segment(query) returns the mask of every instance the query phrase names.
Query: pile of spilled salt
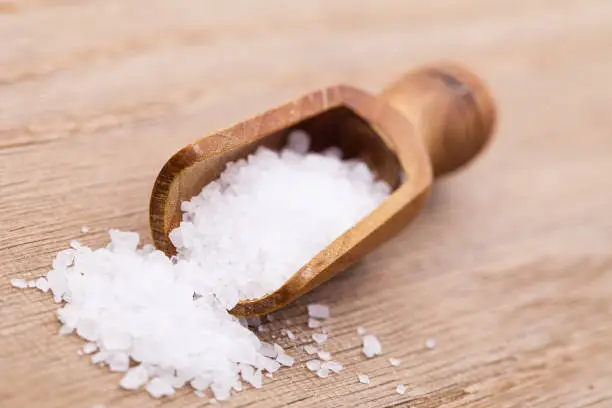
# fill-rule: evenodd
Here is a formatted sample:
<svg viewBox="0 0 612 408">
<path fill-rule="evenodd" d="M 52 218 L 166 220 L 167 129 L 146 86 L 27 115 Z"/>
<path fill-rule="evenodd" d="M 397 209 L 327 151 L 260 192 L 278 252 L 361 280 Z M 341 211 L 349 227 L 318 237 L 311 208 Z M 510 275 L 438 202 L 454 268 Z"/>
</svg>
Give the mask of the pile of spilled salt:
<svg viewBox="0 0 612 408">
<path fill-rule="evenodd" d="M 111 371 L 126 372 L 119 385 L 126 389 L 144 388 L 154 397 L 169 396 L 187 383 L 201 396 L 209 389 L 217 400 L 227 400 L 232 393 L 243 389 L 243 380 L 256 388 L 262 387 L 262 374 L 270 375 L 282 366 L 292 366 L 295 360 L 278 346 L 263 343 L 247 328 L 245 319 L 238 319 L 227 313 L 240 298 L 258 297 L 275 289 L 314 255 L 384 200 L 389 191 L 387 184 L 376 181 L 364 163 L 353 161 L 342 161 L 333 155 L 303 154 L 305 141 L 302 133 L 290 138 L 290 148 L 278 153 L 262 148 L 246 159 L 229 165 L 218 181 L 213 182 L 189 202 L 183 202 L 184 220 L 170 235 L 178 250 L 178 256 L 172 260 L 149 245 L 139 248 L 139 234 L 110 230 L 111 241 L 107 247 L 94 250 L 73 241 L 70 248 L 57 254 L 52 269 L 45 277 L 29 283 L 19 279 L 11 281 L 14 287 L 34 286 L 44 292 L 51 291 L 56 302 L 66 302 L 57 314 L 62 324 L 60 334 L 74 333 L 87 341 L 80 354 L 91 354 L 92 363 L 108 365 Z M 317 368 L 317 375 L 324 377 L 343 368 L 338 362 L 326 361 Z M 316 307 L 310 313 L 313 319 L 324 319 L 330 315 L 324 308 Z M 324 344 L 327 335 L 312 336 L 318 344 Z"/>
</svg>

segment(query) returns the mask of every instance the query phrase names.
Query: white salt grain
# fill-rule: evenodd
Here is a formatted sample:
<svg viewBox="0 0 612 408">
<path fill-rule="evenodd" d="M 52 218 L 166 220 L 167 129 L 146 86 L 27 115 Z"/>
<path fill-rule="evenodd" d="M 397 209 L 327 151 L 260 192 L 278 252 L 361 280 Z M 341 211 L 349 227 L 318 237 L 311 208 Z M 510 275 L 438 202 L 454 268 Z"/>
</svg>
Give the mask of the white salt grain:
<svg viewBox="0 0 612 408">
<path fill-rule="evenodd" d="M 319 319 L 328 319 L 330 316 L 330 314 L 328 306 L 320 304 L 309 304 L 307 307 L 309 317 Z"/>
<path fill-rule="evenodd" d="M 80 233 L 85 233 L 89 232 L 89 228 L 87 226 L 83 225 L 80 230 L 82 232 Z"/>
<path fill-rule="evenodd" d="M 370 380 L 368 376 L 364 374 L 357 374 L 358 380 L 361 383 L 366 384 L 370 384 Z"/>
<path fill-rule="evenodd" d="M 322 368 L 325 368 L 336 373 L 338 373 L 344 369 L 343 365 L 341 363 L 334 361 L 329 361 L 322 364 Z"/>
<path fill-rule="evenodd" d="M 363 326 L 359 326 L 358 328 L 357 326 L 357 334 L 360 336 L 364 336 L 366 333 L 366 331 L 364 327 Z"/>
<path fill-rule="evenodd" d="M 321 367 L 321 362 L 322 361 L 314 359 L 316 360 L 311 360 L 307 361 L 306 366 L 309 370 L 314 372 L 318 371 Z"/>
<path fill-rule="evenodd" d="M 295 340 L 296 336 L 295 337 L 294 333 L 289 330 L 287 330 L 286 333 L 287 337 L 291 340 Z"/>
<path fill-rule="evenodd" d="M 312 333 L 312 338 L 316 343 L 320 345 L 324 344 L 327 339 L 328 336 L 326 334 L 314 333 L 313 335 Z"/>
<path fill-rule="evenodd" d="M 396 393 L 401 395 L 405 395 L 404 394 L 406 390 L 406 386 L 402 384 L 398 385 L 397 385 L 396 389 Z"/>
<path fill-rule="evenodd" d="M 97 343 L 87 342 L 89 343 L 85 343 L 82 348 L 84 354 L 90 354 L 96 351 L 98 348 L 96 344 Z"/>
<path fill-rule="evenodd" d="M 276 361 L 282 365 L 289 367 L 290 367 L 294 364 L 294 360 L 295 361 L 293 357 L 283 353 L 277 356 Z"/>
<path fill-rule="evenodd" d="M 363 352 L 367 358 L 371 358 L 377 355 L 382 354 L 382 347 L 379 341 L 375 336 L 371 335 L 366 335 L 362 338 L 363 346 Z"/>
<path fill-rule="evenodd" d="M 317 348 L 316 348 L 311 345 L 306 345 L 304 346 L 304 350 L 308 355 L 312 355 L 317 353 L 318 352 Z"/>
<path fill-rule="evenodd" d="M 36 288 L 43 292 L 43 293 L 47 293 L 49 290 L 49 284 L 46 278 L 42 277 L 36 280 Z"/>
<path fill-rule="evenodd" d="M 122 352 L 115 352 L 117 353 L 112 353 L 110 357 L 105 361 L 108 363 L 110 371 L 117 372 L 124 372 L 128 370 L 129 366 L 129 354 Z"/>
<path fill-rule="evenodd" d="M 390 365 L 395 367 L 400 365 L 402 361 L 396 358 L 391 358 L 387 361 L 389 361 Z"/>
<path fill-rule="evenodd" d="M 435 338 L 430 338 L 426 340 L 425 345 L 430 350 L 435 348 L 436 346 L 436 342 Z"/>
<path fill-rule="evenodd" d="M 327 368 L 326 368 L 323 367 L 318 370 L 317 369 L 316 375 L 321 378 L 326 378 L 329 376 L 330 372 L 331 371 Z"/>
<path fill-rule="evenodd" d="M 58 331 L 59 336 L 60 335 L 64 335 L 71 334 L 74 330 L 74 328 L 68 325 L 64 324 L 65 325 L 62 325 Z"/>
<path fill-rule="evenodd" d="M 324 351 L 318 351 L 318 356 L 321 360 L 328 361 L 332 359 L 331 353 Z"/>
<path fill-rule="evenodd" d="M 36 280 L 32 280 L 27 282 L 27 286 L 30 288 L 35 288 L 36 286 Z"/>
<path fill-rule="evenodd" d="M 148 383 L 146 387 L 146 391 L 154 398 L 160 398 L 164 396 L 172 396 L 175 392 L 174 388 L 166 381 L 160 378 L 154 378 Z"/>
<path fill-rule="evenodd" d="M 269 372 L 265 373 L 264 375 L 269 378 L 273 378 L 273 374 Z"/>
<path fill-rule="evenodd" d="M 26 280 L 22 279 L 12 279 L 10 282 L 13 287 L 21 289 L 26 288 L 28 285 Z"/>
<path fill-rule="evenodd" d="M 194 393 L 198 398 L 202 398 L 206 397 L 206 394 L 204 392 L 197 390 L 195 390 Z"/>
<path fill-rule="evenodd" d="M 321 327 L 323 323 L 317 319 L 309 318 L 308 321 L 308 327 L 312 329 Z"/>
<path fill-rule="evenodd" d="M 139 365 L 128 370 L 120 382 L 120 387 L 132 390 L 137 389 L 144 385 L 148 382 L 149 376 L 146 368 L 141 365 Z"/>
<path fill-rule="evenodd" d="M 263 356 L 271 358 L 275 358 L 278 354 L 278 352 L 277 348 L 273 345 L 269 343 L 261 342 L 260 348 L 259 351 Z"/>
</svg>

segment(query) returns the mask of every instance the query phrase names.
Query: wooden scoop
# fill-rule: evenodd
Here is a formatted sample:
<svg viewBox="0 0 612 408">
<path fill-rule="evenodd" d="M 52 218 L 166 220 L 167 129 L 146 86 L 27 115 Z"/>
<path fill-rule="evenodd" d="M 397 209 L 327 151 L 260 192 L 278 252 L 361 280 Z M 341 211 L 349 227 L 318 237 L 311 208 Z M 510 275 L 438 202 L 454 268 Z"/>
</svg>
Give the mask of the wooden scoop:
<svg viewBox="0 0 612 408">
<path fill-rule="evenodd" d="M 495 104 L 482 82 L 472 73 L 454 64 L 437 64 L 408 73 L 376 96 L 350 86 L 338 85 L 316 91 L 224 130 L 198 140 L 182 148 L 165 164 L 154 184 L 150 204 L 150 225 L 155 246 L 170 256 L 177 252 L 169 238 L 170 231 L 179 226 L 182 217 L 180 205 L 199 193 L 206 184 L 218 178 L 227 163 L 245 157 L 262 145 L 274 149 L 283 148 L 289 131 L 302 128 L 312 136 L 311 150 L 318 151 L 334 145 L 341 148 L 345 158 L 358 158 L 364 161 L 378 177 L 388 182 L 394 191 L 381 205 L 326 247 L 275 291 L 258 299 L 240 301 L 231 312 L 239 316 L 253 316 L 267 314 L 289 303 L 342 271 L 400 231 L 417 215 L 425 200 L 434 178 L 459 168 L 480 152 L 490 139 L 496 119 Z"/>
</svg>

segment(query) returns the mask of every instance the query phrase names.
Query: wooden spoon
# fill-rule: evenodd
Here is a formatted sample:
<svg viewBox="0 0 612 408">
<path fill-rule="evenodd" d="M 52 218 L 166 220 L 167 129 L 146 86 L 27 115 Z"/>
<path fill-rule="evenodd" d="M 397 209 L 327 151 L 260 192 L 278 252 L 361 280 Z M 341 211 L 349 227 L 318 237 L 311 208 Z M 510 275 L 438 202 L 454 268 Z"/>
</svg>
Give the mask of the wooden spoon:
<svg viewBox="0 0 612 408">
<path fill-rule="evenodd" d="M 346 85 L 338 85 L 316 91 L 224 130 L 198 140 L 182 148 L 165 164 L 154 184 L 150 204 L 150 225 L 155 246 L 170 256 L 177 252 L 169 239 L 169 232 L 178 226 L 182 217 L 180 205 L 199 193 L 206 184 L 218 178 L 227 163 L 245 157 L 261 145 L 274 149 L 283 148 L 289 131 L 302 128 L 312 136 L 311 149 L 317 151 L 333 146 L 341 147 L 345 158 L 358 158 L 364 161 L 374 173 L 392 186 L 393 192 L 382 204 L 320 252 L 275 291 L 258 299 L 240 301 L 231 312 L 239 316 L 255 316 L 269 313 L 285 305 L 339 273 L 400 231 L 417 215 L 425 200 L 434 177 L 453 171 L 470 161 L 487 143 L 491 136 L 496 118 L 495 104 L 486 88 L 476 76 L 455 64 L 436 64 L 409 73 L 387 87 L 377 96 Z"/>
</svg>

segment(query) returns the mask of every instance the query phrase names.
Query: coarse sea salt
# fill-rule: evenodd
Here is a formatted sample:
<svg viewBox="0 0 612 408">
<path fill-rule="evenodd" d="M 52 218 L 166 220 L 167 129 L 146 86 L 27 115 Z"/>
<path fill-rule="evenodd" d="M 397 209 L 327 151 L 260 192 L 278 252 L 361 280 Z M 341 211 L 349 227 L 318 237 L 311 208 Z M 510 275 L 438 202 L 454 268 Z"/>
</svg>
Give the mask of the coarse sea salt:
<svg viewBox="0 0 612 408">
<path fill-rule="evenodd" d="M 357 374 L 358 380 L 361 383 L 366 384 L 370 384 L 370 380 L 368 376 L 364 374 Z"/>
<path fill-rule="evenodd" d="M 406 386 L 402 384 L 398 384 L 396 388 L 396 393 L 401 395 L 405 395 L 404 394 L 406 390 Z"/>
<path fill-rule="evenodd" d="M 292 366 L 295 360 L 278 345 L 263 344 L 247 326 L 260 326 L 260 319 L 238 319 L 227 312 L 241 299 L 259 297 L 274 290 L 322 249 L 366 215 L 386 198 L 390 190 L 384 182 L 377 181 L 364 163 L 355 160 L 341 161 L 336 151 L 305 155 L 309 142 L 303 133 L 290 136 L 289 147 L 278 153 L 262 147 L 246 159 L 229 164 L 218 180 L 208 184 L 197 197 L 182 203 L 183 219 L 179 227 L 171 232 L 171 239 L 179 252 L 172 260 L 151 245 L 140 246 L 138 233 L 110 230 L 110 244 L 95 250 L 72 240 L 69 248 L 57 254 L 51 271 L 32 285 L 44 292 L 50 291 L 55 301 L 63 304 L 57 314 L 64 334 L 74 332 L 88 342 L 82 348 L 82 354 L 91 354 L 92 363 L 108 366 L 111 371 L 125 372 L 119 386 L 127 389 L 145 388 L 155 398 L 174 395 L 176 389 L 188 384 L 201 394 L 210 389 L 215 398 L 209 402 L 223 401 L 243 388 L 241 379 L 258 389 L 263 385 L 262 376 L 277 371 L 281 365 Z M 330 361 L 322 365 L 320 361 L 315 373 L 322 378 L 341 370 L 342 364 Z M 329 318 L 329 309 L 323 305 L 309 305 L 311 320 Z M 28 287 L 28 281 L 13 278 L 11 285 L 20 288 Z M 315 333 L 312 339 L 323 345 L 328 335 Z"/>
<path fill-rule="evenodd" d="M 366 357 L 371 358 L 377 355 L 382 354 L 382 347 L 379 341 L 375 336 L 371 335 L 366 335 L 362 337 L 363 346 L 362 350 Z"/>
</svg>

